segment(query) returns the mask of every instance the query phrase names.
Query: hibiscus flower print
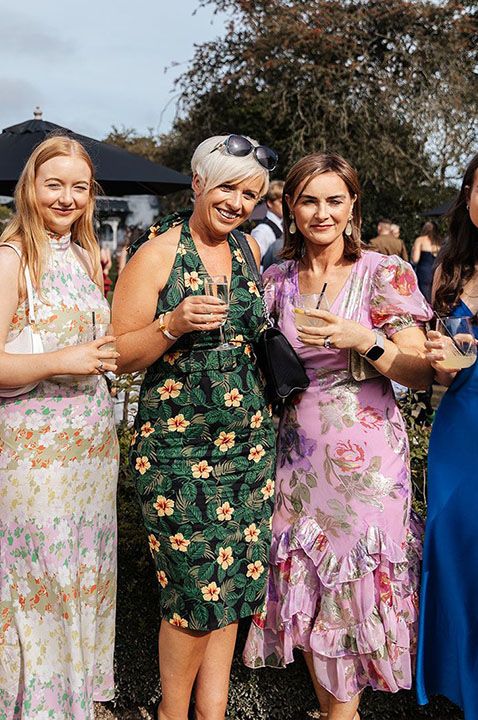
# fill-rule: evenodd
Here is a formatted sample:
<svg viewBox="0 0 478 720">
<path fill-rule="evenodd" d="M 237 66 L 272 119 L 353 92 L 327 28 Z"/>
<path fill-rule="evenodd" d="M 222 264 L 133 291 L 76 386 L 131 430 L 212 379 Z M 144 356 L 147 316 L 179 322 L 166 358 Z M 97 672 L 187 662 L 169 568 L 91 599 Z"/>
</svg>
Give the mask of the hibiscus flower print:
<svg viewBox="0 0 478 720">
<path fill-rule="evenodd" d="M 157 512 L 159 517 L 167 516 L 171 516 L 174 512 L 174 501 L 163 496 L 157 496 L 156 502 L 153 505 Z"/>
<path fill-rule="evenodd" d="M 248 281 L 247 285 L 250 293 L 255 295 L 260 298 L 260 294 L 256 284 L 254 281 Z"/>
<path fill-rule="evenodd" d="M 190 540 L 185 539 L 182 533 L 177 533 L 173 536 L 170 536 L 169 538 L 172 548 L 180 552 L 186 553 L 187 549 L 190 544 Z"/>
<path fill-rule="evenodd" d="M 166 400 L 178 397 L 183 386 L 183 383 L 176 381 L 172 379 L 167 379 L 162 386 L 159 387 L 157 391 L 159 394 L 161 400 Z"/>
<path fill-rule="evenodd" d="M 263 444 L 257 444 L 257 445 L 251 448 L 250 449 L 248 457 L 248 460 L 258 463 L 265 454 L 265 451 L 262 445 Z"/>
<path fill-rule="evenodd" d="M 134 431 L 131 438 L 131 446 L 134 446 L 136 442 L 136 440 L 138 436 L 138 432 L 136 431 Z"/>
<path fill-rule="evenodd" d="M 268 479 L 265 486 L 261 489 L 261 493 L 263 494 L 264 498 L 264 500 L 266 500 L 273 496 L 274 493 L 275 483 L 272 479 Z"/>
<path fill-rule="evenodd" d="M 214 442 L 215 445 L 218 446 L 221 452 L 225 452 L 230 449 L 235 445 L 235 433 L 233 432 L 227 433 L 222 431 L 219 436 Z"/>
<path fill-rule="evenodd" d="M 226 570 L 233 564 L 234 560 L 232 548 L 229 546 L 225 548 L 221 547 L 220 546 L 219 553 L 217 558 L 217 562 L 222 569 Z"/>
<path fill-rule="evenodd" d="M 150 232 L 149 233 L 148 238 L 149 240 L 153 239 L 158 236 L 158 232 L 159 230 L 158 226 L 151 226 L 149 229 Z"/>
<path fill-rule="evenodd" d="M 200 589 L 203 595 L 204 600 L 209 601 L 217 602 L 219 599 L 219 595 L 220 589 L 214 581 L 205 586 Z"/>
<path fill-rule="evenodd" d="M 251 419 L 250 426 L 251 428 L 255 429 L 259 428 L 262 424 L 264 418 L 261 411 L 259 410 L 253 415 Z"/>
<path fill-rule="evenodd" d="M 152 554 L 156 553 L 159 551 L 160 547 L 160 543 L 159 541 L 154 534 L 150 534 L 148 537 L 149 547 Z"/>
<path fill-rule="evenodd" d="M 251 523 L 244 531 L 245 541 L 248 543 L 254 543 L 258 542 L 259 537 L 261 530 L 257 528 L 255 523 Z"/>
<path fill-rule="evenodd" d="M 147 422 L 141 426 L 141 436 L 143 437 L 147 437 L 151 434 L 155 432 L 154 428 L 152 426 L 150 421 Z"/>
<path fill-rule="evenodd" d="M 263 563 L 259 560 L 254 562 L 247 565 L 247 570 L 246 577 L 252 577 L 255 581 L 261 576 L 265 569 Z"/>
<path fill-rule="evenodd" d="M 191 273 L 187 272 L 184 273 L 184 281 L 185 287 L 189 288 L 194 291 L 198 289 L 203 284 L 203 280 L 199 276 L 198 272 L 192 271 Z"/>
<path fill-rule="evenodd" d="M 220 506 L 216 509 L 216 513 L 220 521 L 227 521 L 231 520 L 234 512 L 234 509 L 227 500 Z"/>
<path fill-rule="evenodd" d="M 193 464 L 191 470 L 192 470 L 192 474 L 194 478 L 201 478 L 208 479 L 213 468 L 208 464 L 207 460 L 201 460 L 199 463 Z"/>
<path fill-rule="evenodd" d="M 226 392 L 224 395 L 224 399 L 226 407 L 239 407 L 243 398 L 243 396 L 237 388 L 233 388 L 230 392 Z"/>
<path fill-rule="evenodd" d="M 168 363 L 172 366 L 181 355 L 181 352 L 177 351 L 175 351 L 170 353 L 165 353 L 163 356 L 163 361 Z"/>
<path fill-rule="evenodd" d="M 237 249 L 233 251 L 233 253 L 239 263 L 243 263 L 244 262 L 244 258 L 242 253 L 240 249 Z"/>
<path fill-rule="evenodd" d="M 188 626 L 188 621 L 184 618 L 181 617 L 178 613 L 174 613 L 172 618 L 169 621 L 170 624 L 177 627 L 183 628 L 187 628 Z"/>
<path fill-rule="evenodd" d="M 148 469 L 150 469 L 151 465 L 147 456 L 137 457 L 136 460 L 135 469 L 142 475 L 144 475 Z"/>
<path fill-rule="evenodd" d="M 184 418 L 184 414 L 179 414 L 172 418 L 168 418 L 167 422 L 168 426 L 168 431 L 173 432 L 178 432 L 183 433 L 190 424 L 190 422 Z"/>
<path fill-rule="evenodd" d="M 166 575 L 164 571 L 160 570 L 161 571 L 157 571 L 157 579 L 163 589 L 168 585 L 168 580 Z"/>
</svg>

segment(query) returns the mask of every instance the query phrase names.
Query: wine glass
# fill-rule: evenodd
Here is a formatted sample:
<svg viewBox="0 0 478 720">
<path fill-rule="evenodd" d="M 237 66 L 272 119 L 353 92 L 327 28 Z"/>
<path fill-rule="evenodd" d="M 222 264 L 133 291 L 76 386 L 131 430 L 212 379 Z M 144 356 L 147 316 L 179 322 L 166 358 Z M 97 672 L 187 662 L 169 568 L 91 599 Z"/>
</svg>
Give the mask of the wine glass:
<svg viewBox="0 0 478 720">
<path fill-rule="evenodd" d="M 472 317 L 448 317 L 436 318 L 436 325 L 435 329 L 443 335 L 446 339 L 444 352 L 445 356 L 444 360 L 438 361 L 438 365 L 447 370 L 458 370 L 467 368 L 471 366 L 475 363 L 477 356 L 477 348 L 473 330 L 472 321 Z"/>
<path fill-rule="evenodd" d="M 204 280 L 204 293 L 206 295 L 218 298 L 224 305 L 229 305 L 229 286 L 227 278 L 225 275 L 215 275 L 213 276 L 207 276 Z M 226 341 L 223 328 L 226 322 L 226 318 L 219 328 L 220 338 L 220 343 L 214 350 L 225 350 L 234 349 L 238 346 L 230 342 Z"/>
<path fill-rule="evenodd" d="M 321 293 L 313 293 L 309 294 L 297 294 L 292 299 L 294 320 L 296 327 L 301 326 L 311 326 L 318 327 L 326 324 L 323 319 L 305 314 L 307 310 L 317 309 L 329 311 L 330 307 L 328 302 L 326 296 Z"/>
</svg>

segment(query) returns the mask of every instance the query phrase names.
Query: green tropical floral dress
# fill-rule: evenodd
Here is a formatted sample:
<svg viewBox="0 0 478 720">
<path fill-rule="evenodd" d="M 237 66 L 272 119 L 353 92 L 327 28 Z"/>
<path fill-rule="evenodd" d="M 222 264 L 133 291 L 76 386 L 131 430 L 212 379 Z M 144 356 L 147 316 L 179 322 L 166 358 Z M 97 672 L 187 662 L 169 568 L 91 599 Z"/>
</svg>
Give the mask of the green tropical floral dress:
<svg viewBox="0 0 478 720">
<path fill-rule="evenodd" d="M 151 552 L 156 565 L 162 616 L 175 626 L 196 630 L 213 630 L 263 610 L 271 534 L 270 523 L 273 505 L 275 450 L 275 435 L 270 411 L 264 399 L 263 382 L 256 366 L 251 346 L 264 324 L 262 302 L 252 274 L 232 234 L 228 239 L 232 256 L 232 274 L 229 317 L 225 327 L 228 338 L 237 341 L 237 348 L 220 352 L 214 349 L 219 343 L 219 331 L 190 333 L 184 336 L 149 368 L 142 385 L 131 451 L 131 459 Z M 207 274 L 199 256 L 185 218 L 171 274 L 158 302 L 157 316 L 176 307 L 186 295 L 204 295 L 204 278 Z M 165 220 L 158 230 L 158 235 L 182 219 L 176 216 Z"/>
</svg>

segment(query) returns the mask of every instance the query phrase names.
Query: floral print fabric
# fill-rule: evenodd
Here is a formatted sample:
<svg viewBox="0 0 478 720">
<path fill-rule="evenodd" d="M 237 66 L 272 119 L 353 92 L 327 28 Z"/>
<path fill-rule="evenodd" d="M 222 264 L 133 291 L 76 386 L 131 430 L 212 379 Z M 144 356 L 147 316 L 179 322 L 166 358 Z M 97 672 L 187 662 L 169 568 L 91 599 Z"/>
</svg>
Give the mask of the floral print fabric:
<svg viewBox="0 0 478 720">
<path fill-rule="evenodd" d="M 214 349 L 219 343 L 219 331 L 186 334 L 148 369 L 142 386 L 131 453 L 131 464 L 135 476 L 151 553 L 156 566 L 162 616 L 175 626 L 197 630 L 212 630 L 263 610 L 271 532 L 270 527 L 274 489 L 275 435 L 269 410 L 264 401 L 263 383 L 255 364 L 251 346 L 264 324 L 262 302 L 255 282 L 234 239 L 231 235 L 232 269 L 229 317 L 225 327 L 227 337 L 236 341 L 236 349 L 218 351 Z M 174 263 L 168 282 L 159 299 L 156 315 L 174 308 L 187 295 L 204 293 L 205 271 L 185 220 Z M 158 232 L 163 232 L 172 221 L 168 219 Z"/>
<path fill-rule="evenodd" d="M 294 325 L 291 299 L 299 292 L 296 262 L 271 267 L 265 274 L 267 297 L 273 315 L 303 360 L 311 381 L 309 388 L 287 412 L 280 426 L 272 547 L 266 613 L 254 618 L 244 653 L 245 663 L 252 667 L 283 666 L 293 661 L 294 647 L 313 653 L 314 666 L 319 683 L 341 701 L 348 701 L 366 686 L 391 691 L 411 687 L 415 632 L 421 530 L 411 513 L 407 435 L 388 380 L 383 377 L 359 383 L 353 380 L 348 369 L 348 350 L 306 347 L 299 342 Z M 386 257 L 374 252 L 366 252 L 356 263 L 342 291 L 332 303 L 331 312 L 382 330 L 387 336 L 428 319 L 432 313 L 416 287 L 416 279 L 409 265 L 395 256 Z"/>
<path fill-rule="evenodd" d="M 99 376 L 80 377 L 60 376 L 42 382 L 30 392 L 13 399 L 0 399 L 0 720 L 94 720 L 93 701 L 114 698 L 113 667 L 116 577 L 116 514 L 115 509 L 118 450 L 110 398 L 105 379 Z M 100 291 L 79 264 L 68 240 L 52 248 L 51 262 L 40 283 L 45 303 L 35 296 L 37 320 L 45 350 L 53 350 L 85 339 L 84 332 L 91 323 L 91 311 L 96 311 L 98 322 L 109 322 L 109 308 Z M 26 321 L 27 307 L 22 303 L 12 321 L 9 339 L 21 330 Z"/>
</svg>

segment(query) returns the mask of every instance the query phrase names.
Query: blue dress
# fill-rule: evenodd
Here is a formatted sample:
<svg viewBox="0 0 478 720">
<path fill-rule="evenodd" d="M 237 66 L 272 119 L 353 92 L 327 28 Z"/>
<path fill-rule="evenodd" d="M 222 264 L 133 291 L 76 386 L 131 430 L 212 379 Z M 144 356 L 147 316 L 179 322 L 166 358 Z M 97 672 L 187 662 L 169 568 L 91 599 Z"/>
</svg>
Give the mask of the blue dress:
<svg viewBox="0 0 478 720">
<path fill-rule="evenodd" d="M 431 436 L 428 463 L 429 470 L 428 509 L 423 559 L 419 622 L 419 636 L 417 660 L 417 691 L 419 704 L 426 704 L 433 694 L 445 695 L 464 710 L 466 720 L 478 720 L 478 544 L 477 540 L 478 518 L 478 362 L 469 368 L 460 371 L 444 396 L 436 415 Z M 462 301 L 454 312 L 454 316 L 472 316 L 470 309 Z"/>
</svg>

